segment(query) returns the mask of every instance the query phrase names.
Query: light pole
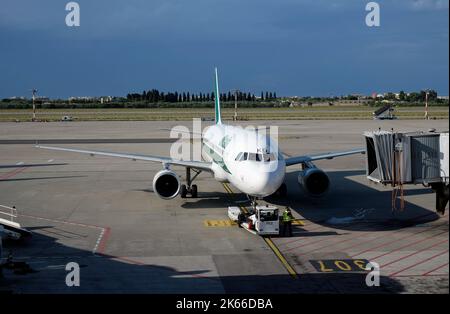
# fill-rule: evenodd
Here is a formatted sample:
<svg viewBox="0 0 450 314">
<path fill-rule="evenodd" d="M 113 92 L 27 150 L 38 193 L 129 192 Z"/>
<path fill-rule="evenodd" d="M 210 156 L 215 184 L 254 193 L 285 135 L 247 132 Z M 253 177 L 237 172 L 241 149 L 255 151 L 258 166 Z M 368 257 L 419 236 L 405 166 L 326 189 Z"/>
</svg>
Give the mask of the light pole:
<svg viewBox="0 0 450 314">
<path fill-rule="evenodd" d="M 237 121 L 237 99 L 238 93 L 241 93 L 241 91 L 236 89 L 235 91 L 234 89 L 234 94 L 235 98 L 234 96 L 235 104 L 235 108 L 233 120 L 236 121 Z"/>
<path fill-rule="evenodd" d="M 425 93 L 425 113 L 424 117 L 427 121 L 429 119 L 428 114 L 428 100 L 429 90 L 426 90 Z"/>
<path fill-rule="evenodd" d="M 35 121 L 36 119 L 36 110 L 35 101 L 37 90 L 38 89 L 33 88 L 32 91 L 32 102 L 33 110 L 32 121 Z"/>
</svg>

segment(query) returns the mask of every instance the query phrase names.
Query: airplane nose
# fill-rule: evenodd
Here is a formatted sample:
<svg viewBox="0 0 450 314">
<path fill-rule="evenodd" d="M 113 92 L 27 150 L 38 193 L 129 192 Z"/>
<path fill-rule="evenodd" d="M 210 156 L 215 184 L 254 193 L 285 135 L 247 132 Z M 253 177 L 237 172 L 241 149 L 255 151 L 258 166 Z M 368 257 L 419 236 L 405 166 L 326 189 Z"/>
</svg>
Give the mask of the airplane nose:
<svg viewBox="0 0 450 314">
<path fill-rule="evenodd" d="M 284 179 L 284 172 L 280 168 L 268 170 L 266 169 L 258 171 L 253 172 L 252 177 L 253 177 L 250 181 L 252 182 L 251 186 L 252 194 L 262 196 L 267 196 L 273 194 L 280 186 Z"/>
</svg>

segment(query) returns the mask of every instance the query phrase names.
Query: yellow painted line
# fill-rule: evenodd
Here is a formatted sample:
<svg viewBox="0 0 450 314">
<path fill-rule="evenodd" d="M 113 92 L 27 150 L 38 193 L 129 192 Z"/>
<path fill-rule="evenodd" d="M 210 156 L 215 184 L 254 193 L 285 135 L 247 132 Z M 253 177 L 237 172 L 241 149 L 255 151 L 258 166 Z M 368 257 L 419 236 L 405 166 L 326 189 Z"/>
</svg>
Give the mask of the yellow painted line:
<svg viewBox="0 0 450 314">
<path fill-rule="evenodd" d="M 223 185 L 225 189 L 229 195 L 234 195 L 234 193 L 231 189 L 227 183 L 223 183 Z M 248 213 L 249 212 L 245 206 L 239 205 L 238 206 L 244 213 Z"/>
<path fill-rule="evenodd" d="M 271 239 L 272 238 L 264 238 L 265 242 L 266 242 L 277 257 L 286 269 L 293 279 L 297 279 L 298 275 L 294 269 L 289 263 Z M 229 187 L 227 183 L 223 183 L 223 185 L 225 189 L 230 195 L 234 194 L 230 187 Z M 238 205 L 240 209 L 246 213 L 248 213 L 248 209 L 244 206 Z M 295 220 L 292 224 L 304 225 L 304 223 L 303 222 L 299 220 Z"/>
<path fill-rule="evenodd" d="M 207 227 L 230 227 L 238 224 L 230 220 L 205 220 L 203 224 Z"/>
<path fill-rule="evenodd" d="M 299 219 L 296 219 L 292 221 L 292 225 L 305 226 L 305 224 L 303 220 Z"/>
<path fill-rule="evenodd" d="M 288 272 L 292 277 L 292 278 L 297 279 L 298 277 L 297 273 L 296 272 L 292 266 L 291 266 L 277 247 L 270 238 L 264 238 L 265 241 L 269 246 L 281 262 Z"/>
<path fill-rule="evenodd" d="M 225 189 L 227 193 L 231 194 L 232 193 L 227 183 L 224 183 L 222 184 Z"/>
</svg>

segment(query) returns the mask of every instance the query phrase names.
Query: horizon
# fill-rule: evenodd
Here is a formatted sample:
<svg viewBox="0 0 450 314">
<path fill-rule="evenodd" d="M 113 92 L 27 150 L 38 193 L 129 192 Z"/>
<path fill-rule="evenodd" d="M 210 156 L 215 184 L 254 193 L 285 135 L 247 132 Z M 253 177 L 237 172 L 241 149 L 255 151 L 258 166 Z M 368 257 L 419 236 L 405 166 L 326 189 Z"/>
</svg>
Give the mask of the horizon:
<svg viewBox="0 0 450 314">
<path fill-rule="evenodd" d="M 45 95 L 40 95 L 38 92 L 35 99 L 40 100 L 40 98 L 47 98 L 52 101 L 63 100 L 72 100 L 70 99 L 78 100 L 83 98 L 100 100 L 98 99 L 106 97 L 117 98 L 127 98 L 127 95 L 73 95 L 66 97 L 53 97 Z M 350 96 L 361 96 L 367 98 L 373 98 L 373 95 L 353 93 L 349 94 L 343 95 L 277 95 L 276 99 L 286 98 L 290 99 L 297 98 L 315 98 L 319 99 L 344 98 Z M 32 100 L 32 97 L 28 95 L 12 95 L 12 96 L 0 98 L 0 100 Z M 380 94 L 381 95 L 385 96 L 389 93 L 397 94 L 401 91 L 384 91 L 380 92 L 376 92 L 378 98 Z M 408 91 L 400 90 L 405 92 L 406 96 L 412 93 L 419 93 L 423 90 L 412 91 Z M 260 93 L 253 93 L 249 92 L 257 99 L 261 99 Z M 167 93 L 174 92 L 183 93 L 186 91 L 161 91 Z M 449 97 L 449 95 L 444 95 L 438 94 L 437 97 Z M 226 94 L 232 91 L 223 91 L 222 94 Z M 208 93 L 201 91 L 197 93 Z M 191 93 L 192 96 L 195 93 Z M 435 90 L 431 88 L 430 90 Z M 212 102 L 214 100 L 209 100 Z"/>
</svg>

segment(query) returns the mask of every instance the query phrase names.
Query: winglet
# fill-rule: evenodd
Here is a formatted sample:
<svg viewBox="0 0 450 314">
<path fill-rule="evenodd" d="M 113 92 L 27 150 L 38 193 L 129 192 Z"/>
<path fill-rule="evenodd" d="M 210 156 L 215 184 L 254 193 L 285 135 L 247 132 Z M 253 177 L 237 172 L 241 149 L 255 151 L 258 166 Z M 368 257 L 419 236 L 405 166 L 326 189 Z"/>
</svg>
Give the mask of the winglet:
<svg viewBox="0 0 450 314">
<path fill-rule="evenodd" d="M 215 96 L 215 123 L 218 124 L 222 124 L 221 118 L 220 97 L 219 89 L 218 76 L 218 71 L 216 67 L 215 70 L 215 92 L 214 90 Z"/>
</svg>

